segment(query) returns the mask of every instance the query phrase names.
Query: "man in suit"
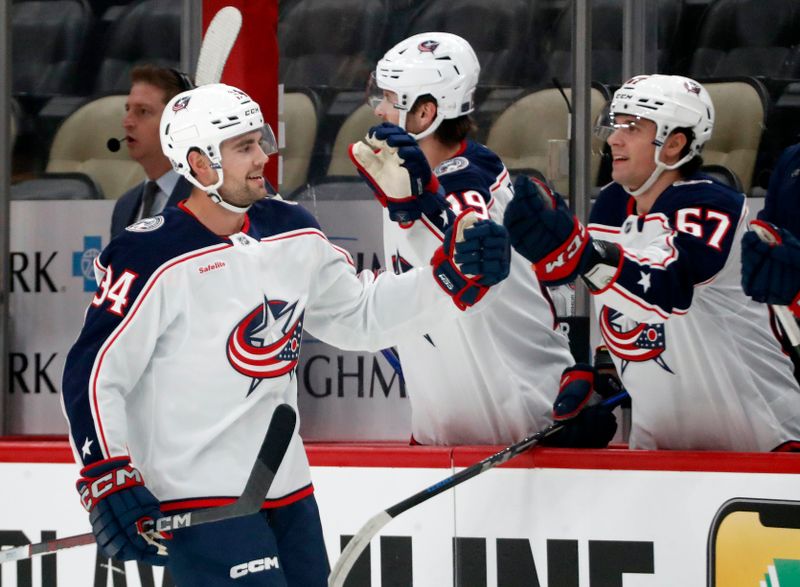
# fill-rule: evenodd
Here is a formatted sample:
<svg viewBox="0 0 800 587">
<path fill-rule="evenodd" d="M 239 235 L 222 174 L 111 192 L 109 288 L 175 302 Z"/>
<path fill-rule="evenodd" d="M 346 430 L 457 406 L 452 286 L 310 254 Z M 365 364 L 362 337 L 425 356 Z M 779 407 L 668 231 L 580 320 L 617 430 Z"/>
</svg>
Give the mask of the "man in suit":
<svg viewBox="0 0 800 587">
<path fill-rule="evenodd" d="M 139 219 L 157 215 L 167 206 L 174 206 L 189 195 L 191 188 L 190 183 L 174 171 L 169 161 L 164 155 L 160 145 L 159 126 L 162 112 L 167 102 L 176 95 L 192 87 L 187 77 L 174 70 L 150 65 L 138 65 L 131 71 L 131 87 L 126 104 L 126 112 L 123 122 L 126 143 L 130 156 L 141 165 L 148 179 L 129 190 L 118 199 L 113 210 L 111 224 L 111 238 Z"/>
</svg>

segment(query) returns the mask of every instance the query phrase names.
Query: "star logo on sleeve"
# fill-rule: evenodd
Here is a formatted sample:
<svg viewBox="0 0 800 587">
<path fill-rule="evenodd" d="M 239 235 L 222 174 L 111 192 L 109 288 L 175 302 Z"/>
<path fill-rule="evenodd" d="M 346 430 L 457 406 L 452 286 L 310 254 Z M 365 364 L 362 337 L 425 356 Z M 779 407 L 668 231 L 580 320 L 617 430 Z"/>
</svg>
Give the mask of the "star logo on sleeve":
<svg viewBox="0 0 800 587">
<path fill-rule="evenodd" d="M 87 437 L 82 447 L 81 452 L 82 457 L 86 457 L 90 456 L 91 452 L 91 445 L 93 444 L 93 440 L 91 440 Z"/>
<path fill-rule="evenodd" d="M 651 286 L 651 281 L 650 283 L 651 275 L 648 273 L 640 272 L 641 277 L 637 284 L 641 285 L 644 292 L 647 292 Z"/>
</svg>

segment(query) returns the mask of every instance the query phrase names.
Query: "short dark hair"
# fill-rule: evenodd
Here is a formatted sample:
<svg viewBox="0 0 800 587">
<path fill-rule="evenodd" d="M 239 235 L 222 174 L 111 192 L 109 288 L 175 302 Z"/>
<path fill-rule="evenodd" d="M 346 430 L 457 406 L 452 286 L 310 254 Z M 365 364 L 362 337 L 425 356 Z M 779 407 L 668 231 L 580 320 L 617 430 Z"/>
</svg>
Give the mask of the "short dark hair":
<svg viewBox="0 0 800 587">
<path fill-rule="evenodd" d="M 703 160 L 700 155 L 697 155 L 679 167 L 680 176 L 685 179 L 694 175 L 698 172 L 703 165 Z M 690 152 L 690 146 L 695 137 L 694 131 L 690 128 L 686 127 L 678 128 L 673 132 L 683 134 L 686 138 L 686 143 L 679 156 L 680 159 L 684 157 Z"/>
<path fill-rule="evenodd" d="M 468 114 L 451 119 L 444 119 L 433 135 L 443 143 L 447 145 L 455 145 L 459 144 L 467 138 L 469 134 L 476 129 L 474 122 Z M 432 95 L 428 94 L 418 98 L 415 102 L 410 112 L 414 112 L 424 104 L 429 103 L 438 104 Z"/>
<path fill-rule="evenodd" d="M 186 89 L 179 73 L 175 70 L 150 64 L 141 64 L 136 66 L 132 69 L 130 77 L 132 85 L 136 83 L 146 83 L 161 89 L 164 93 L 164 104 L 168 103 L 172 98 Z"/>
</svg>

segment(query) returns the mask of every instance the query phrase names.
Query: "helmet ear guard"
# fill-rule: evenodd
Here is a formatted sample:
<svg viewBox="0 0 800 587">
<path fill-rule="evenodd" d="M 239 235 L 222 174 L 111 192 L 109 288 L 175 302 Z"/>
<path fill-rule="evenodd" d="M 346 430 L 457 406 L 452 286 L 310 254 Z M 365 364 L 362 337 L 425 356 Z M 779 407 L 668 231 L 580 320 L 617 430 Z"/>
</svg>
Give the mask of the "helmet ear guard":
<svg viewBox="0 0 800 587">
<path fill-rule="evenodd" d="M 480 65 L 474 51 L 467 41 L 457 35 L 441 32 L 431 32 L 414 35 L 404 40 L 388 51 L 378 63 L 372 77 L 375 86 L 382 94 L 370 93 L 370 98 L 383 99 L 382 90 L 394 92 L 397 97 L 394 107 L 400 112 L 400 126 L 405 128 L 405 118 L 420 97 L 430 94 L 437 102 L 437 116 L 428 128 L 415 136 L 419 139 L 434 132 L 443 120 L 456 118 L 471 113 L 474 109 L 474 94 L 480 71 Z"/>
</svg>

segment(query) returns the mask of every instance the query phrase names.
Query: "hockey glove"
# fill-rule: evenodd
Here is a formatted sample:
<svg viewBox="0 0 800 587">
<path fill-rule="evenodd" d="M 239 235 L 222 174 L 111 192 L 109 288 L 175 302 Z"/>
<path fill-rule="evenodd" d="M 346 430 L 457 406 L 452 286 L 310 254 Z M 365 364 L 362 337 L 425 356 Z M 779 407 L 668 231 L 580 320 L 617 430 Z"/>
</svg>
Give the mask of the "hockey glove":
<svg viewBox="0 0 800 587">
<path fill-rule="evenodd" d="M 531 262 L 540 282 L 548 286 L 560 285 L 574 281 L 579 276 L 583 276 L 590 290 L 595 293 L 604 290 L 618 275 L 622 261 L 621 249 L 615 244 L 593 239 L 574 214 L 569 211 L 562 198 L 539 180 L 522 175 L 517 177 L 514 185 L 515 195 L 504 213 L 504 224 L 509 231 L 512 247 Z"/>
<path fill-rule="evenodd" d="M 579 363 L 563 371 L 558 394 L 553 407 L 553 420 L 557 422 L 565 422 L 565 426 L 545 439 L 542 444 L 549 446 L 568 448 L 605 448 L 616 433 L 617 426 L 616 418 L 611 409 L 599 404 L 603 399 L 621 391 L 622 387 L 613 375 L 599 374 L 590 365 Z"/>
<path fill-rule="evenodd" d="M 144 485 L 141 473 L 130 464 L 129 458 L 113 458 L 91 464 L 81 470 L 81 477 L 76 484 L 83 506 L 89 513 L 93 532 L 100 550 L 107 556 L 120 560 L 136 560 L 155 565 L 167 564 L 166 547 L 157 540 L 171 537 L 166 534 L 152 531 L 143 535 L 139 533 L 146 521 L 162 518 L 159 502 Z"/>
<path fill-rule="evenodd" d="M 742 286 L 746 294 L 758 302 L 788 306 L 795 315 L 800 317 L 800 241 L 787 231 L 765 222 L 757 220 L 751 224 L 757 224 L 770 233 L 775 243 L 763 242 L 754 231 L 749 231 L 744 234 L 742 240 Z"/>
<path fill-rule="evenodd" d="M 435 279 L 445 292 L 452 297 L 457 307 L 464 310 L 476 303 L 485 295 L 489 287 L 503 280 L 508 276 L 510 264 L 510 249 L 507 231 L 500 225 L 490 220 L 478 220 L 475 212 L 470 209 L 461 213 L 445 233 L 442 246 L 436 250 L 431 260 Z"/>
<path fill-rule="evenodd" d="M 364 140 L 350 146 L 349 154 L 360 175 L 367 181 L 381 204 L 388 209 L 390 219 L 405 227 L 409 226 L 423 215 L 432 217 L 449 208 L 443 191 L 415 139 L 400 127 L 389 123 L 383 123 L 370 129 Z"/>
</svg>

